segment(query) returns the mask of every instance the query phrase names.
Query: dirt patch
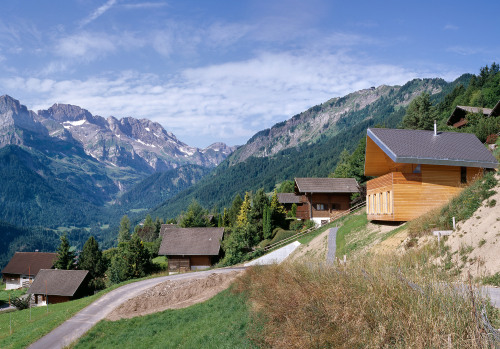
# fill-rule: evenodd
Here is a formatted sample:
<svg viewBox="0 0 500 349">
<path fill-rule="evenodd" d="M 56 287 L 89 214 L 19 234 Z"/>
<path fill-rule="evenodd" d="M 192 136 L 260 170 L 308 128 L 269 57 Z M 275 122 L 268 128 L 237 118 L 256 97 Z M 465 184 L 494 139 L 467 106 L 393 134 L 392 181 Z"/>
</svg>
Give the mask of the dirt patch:
<svg viewBox="0 0 500 349">
<path fill-rule="evenodd" d="M 326 261 L 326 255 L 328 248 L 328 236 L 330 229 L 327 229 L 326 231 L 317 236 L 307 244 L 303 244 L 296 249 L 285 261 L 287 262 L 302 261 L 319 261 L 323 262 Z"/>
<path fill-rule="evenodd" d="M 173 280 L 164 282 L 149 289 L 140 295 L 133 298 L 127 301 L 118 307 L 109 314 L 106 319 L 112 321 L 155 313 L 169 309 L 176 309 L 183 308 L 206 301 L 227 288 L 242 271 L 234 271 L 229 273 L 214 273 L 202 278 L 185 280 Z"/>
<path fill-rule="evenodd" d="M 500 186 L 493 188 L 497 192 L 492 196 L 483 202 L 480 208 L 476 211 L 472 217 L 465 221 L 457 223 L 457 229 L 453 234 L 449 236 L 446 244 L 450 247 L 450 252 L 456 265 L 461 266 L 461 274 L 465 279 L 469 272 L 474 276 L 479 276 L 490 275 L 500 271 L 500 255 L 499 251 L 500 245 Z M 500 179 L 499 174 L 495 178 Z"/>
</svg>

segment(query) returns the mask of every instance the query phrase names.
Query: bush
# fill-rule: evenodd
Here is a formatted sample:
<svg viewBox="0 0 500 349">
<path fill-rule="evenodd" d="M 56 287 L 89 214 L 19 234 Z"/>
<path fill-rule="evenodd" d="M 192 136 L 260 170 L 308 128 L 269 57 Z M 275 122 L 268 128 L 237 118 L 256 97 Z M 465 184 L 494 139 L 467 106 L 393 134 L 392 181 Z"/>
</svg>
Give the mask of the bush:
<svg viewBox="0 0 500 349">
<path fill-rule="evenodd" d="M 30 299 L 28 295 L 28 297 L 24 296 L 25 297 L 18 297 L 11 300 L 11 304 L 19 310 L 21 310 L 29 308 L 29 303 Z"/>
<path fill-rule="evenodd" d="M 294 231 L 288 231 L 280 229 L 276 234 L 275 237 L 271 240 L 270 244 L 274 244 L 275 243 L 283 240 L 296 234 L 296 232 Z"/>
<path fill-rule="evenodd" d="M 493 275 L 484 277 L 482 281 L 483 284 L 487 285 L 491 285 L 499 287 L 500 285 L 500 273 L 498 272 Z"/>
</svg>

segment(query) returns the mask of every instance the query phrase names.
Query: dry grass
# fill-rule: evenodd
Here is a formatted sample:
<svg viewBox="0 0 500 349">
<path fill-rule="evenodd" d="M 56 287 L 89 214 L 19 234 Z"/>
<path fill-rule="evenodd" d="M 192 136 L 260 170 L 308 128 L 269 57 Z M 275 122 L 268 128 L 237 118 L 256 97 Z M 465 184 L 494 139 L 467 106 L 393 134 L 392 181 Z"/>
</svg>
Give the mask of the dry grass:
<svg viewBox="0 0 500 349">
<path fill-rule="evenodd" d="M 476 320 L 478 299 L 466 296 L 454 286 L 444 281 L 445 275 L 437 274 L 437 268 L 425 267 L 434 252 L 428 249 L 390 260 L 386 259 L 374 259 L 369 262 L 358 261 L 346 266 L 327 266 L 323 264 L 288 264 L 252 268 L 238 281 L 236 290 L 247 293 L 252 305 L 254 331 L 250 335 L 259 347 L 286 348 L 362 348 L 382 347 L 401 348 L 431 348 L 448 347 L 450 339 L 452 347 L 469 348 L 488 347 L 485 331 Z M 488 306 L 490 318 L 496 318 L 496 313 Z"/>
</svg>

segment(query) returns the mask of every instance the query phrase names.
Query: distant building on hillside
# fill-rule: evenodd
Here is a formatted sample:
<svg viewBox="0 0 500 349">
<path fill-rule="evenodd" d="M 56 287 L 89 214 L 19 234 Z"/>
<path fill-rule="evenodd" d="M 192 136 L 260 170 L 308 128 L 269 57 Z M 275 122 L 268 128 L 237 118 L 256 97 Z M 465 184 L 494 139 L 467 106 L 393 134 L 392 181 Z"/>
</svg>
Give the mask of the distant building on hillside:
<svg viewBox="0 0 500 349">
<path fill-rule="evenodd" d="M 37 305 L 53 304 L 60 303 L 79 298 L 88 295 L 89 291 L 88 286 L 90 275 L 87 270 L 70 270 L 48 269 L 41 269 L 36 278 L 32 284 L 27 293 L 33 295 Z"/>
<path fill-rule="evenodd" d="M 31 252 L 16 252 L 7 265 L 2 271 L 3 282 L 6 284 L 6 290 L 17 289 L 23 287 L 29 287 L 31 282 L 35 279 L 40 269 L 51 269 L 57 257 L 57 253 Z"/>
<path fill-rule="evenodd" d="M 456 106 L 450 117 L 449 117 L 447 121 L 447 125 L 456 128 L 461 128 L 467 124 L 467 120 L 466 118 L 467 114 L 473 114 L 482 113 L 484 117 L 500 116 L 500 100 L 493 109 L 476 107 L 466 106 Z"/>
<path fill-rule="evenodd" d="M 300 204 L 298 204 L 296 218 L 305 220 L 309 219 L 314 221 L 319 225 L 328 223 L 333 216 L 337 214 L 350 209 L 350 198 L 353 193 L 359 193 L 359 187 L 356 179 L 352 178 L 295 178 L 295 195 L 300 196 Z"/>
<path fill-rule="evenodd" d="M 482 176 L 484 169 L 494 169 L 499 165 L 495 158 L 473 134 L 463 133 L 427 131 L 420 130 L 369 128 L 367 132 L 366 156 L 365 161 L 365 175 L 379 177 L 367 182 L 367 209 L 368 220 L 398 221 L 407 221 L 416 218 L 425 213 L 446 203 L 464 187 L 477 177 Z"/>
<path fill-rule="evenodd" d="M 220 256 L 221 250 L 220 244 L 224 233 L 224 228 L 203 227 L 197 228 L 173 228 L 166 224 L 163 224 L 160 233 L 162 240 L 158 254 L 167 256 L 168 260 L 169 271 L 184 271 L 210 268 L 217 261 Z"/>
</svg>

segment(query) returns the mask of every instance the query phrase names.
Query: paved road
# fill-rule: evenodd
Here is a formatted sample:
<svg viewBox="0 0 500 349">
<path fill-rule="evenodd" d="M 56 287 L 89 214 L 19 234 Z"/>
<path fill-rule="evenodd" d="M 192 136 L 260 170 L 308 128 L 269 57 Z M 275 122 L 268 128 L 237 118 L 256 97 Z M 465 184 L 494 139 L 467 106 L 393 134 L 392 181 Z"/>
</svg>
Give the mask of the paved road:
<svg viewBox="0 0 500 349">
<path fill-rule="evenodd" d="M 338 230 L 337 226 L 336 228 L 331 228 L 329 232 L 328 239 L 328 248 L 327 255 L 326 259 L 327 263 L 333 263 L 335 262 L 336 244 L 336 235 Z"/>
<path fill-rule="evenodd" d="M 178 274 L 140 281 L 120 287 L 106 294 L 85 308 L 68 320 L 29 347 L 31 349 L 56 349 L 63 348 L 75 341 L 122 303 L 140 294 L 144 291 L 158 284 L 168 280 L 194 279 L 206 276 L 213 273 L 227 273 L 236 270 L 240 270 L 245 268 L 228 268 L 221 269 L 202 271 L 194 273 Z"/>
<path fill-rule="evenodd" d="M 262 265 L 279 264 L 289 256 L 297 247 L 301 245 L 299 241 L 294 242 L 289 244 L 272 252 L 254 260 L 250 262 L 244 264 L 244 266 Z"/>
</svg>

